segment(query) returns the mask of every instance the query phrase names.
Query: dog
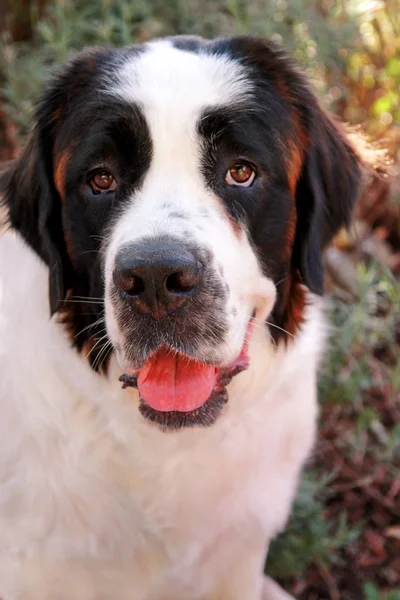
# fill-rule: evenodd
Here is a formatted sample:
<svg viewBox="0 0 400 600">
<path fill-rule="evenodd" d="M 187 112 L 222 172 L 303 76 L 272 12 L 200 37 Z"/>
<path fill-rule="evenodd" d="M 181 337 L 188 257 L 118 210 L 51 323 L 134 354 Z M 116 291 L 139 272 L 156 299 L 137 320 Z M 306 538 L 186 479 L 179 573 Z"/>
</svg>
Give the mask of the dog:
<svg viewBox="0 0 400 600">
<path fill-rule="evenodd" d="M 365 176 L 365 165 L 343 129 L 320 105 L 305 76 L 282 50 L 267 40 L 247 36 L 213 40 L 178 36 L 123 49 L 99 47 L 83 51 L 53 78 L 41 98 L 27 147 L 1 179 L 7 226 L 0 240 L 0 397 L 2 417 L 0 423 L 0 596 L 4 599 L 92 600 L 285 600 L 291 596 L 262 572 L 269 542 L 285 527 L 302 468 L 314 445 L 317 414 L 316 376 L 327 330 L 323 309 L 323 250 L 341 227 L 348 225 Z"/>
</svg>

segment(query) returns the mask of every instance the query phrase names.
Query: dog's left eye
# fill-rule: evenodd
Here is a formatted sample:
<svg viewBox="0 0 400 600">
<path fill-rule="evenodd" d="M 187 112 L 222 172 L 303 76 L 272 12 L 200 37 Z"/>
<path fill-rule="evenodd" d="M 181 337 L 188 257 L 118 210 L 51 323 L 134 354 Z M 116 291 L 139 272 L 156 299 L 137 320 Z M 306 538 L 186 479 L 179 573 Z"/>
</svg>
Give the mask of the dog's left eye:
<svg viewBox="0 0 400 600">
<path fill-rule="evenodd" d="M 238 162 L 233 165 L 227 172 L 225 178 L 226 183 L 230 185 L 244 187 L 250 187 L 254 180 L 256 175 L 255 170 L 249 163 L 243 162 Z"/>
<path fill-rule="evenodd" d="M 89 180 L 89 184 L 95 194 L 101 194 L 110 191 L 114 191 L 117 187 L 117 183 L 115 179 L 112 174 L 105 170 L 94 172 Z"/>
</svg>

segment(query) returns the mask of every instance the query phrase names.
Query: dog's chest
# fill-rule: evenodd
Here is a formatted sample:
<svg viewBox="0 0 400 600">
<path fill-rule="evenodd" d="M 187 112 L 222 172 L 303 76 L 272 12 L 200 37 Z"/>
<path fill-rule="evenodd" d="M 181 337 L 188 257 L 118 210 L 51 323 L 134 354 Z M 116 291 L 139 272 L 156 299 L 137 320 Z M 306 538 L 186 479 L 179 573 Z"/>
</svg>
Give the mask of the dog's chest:
<svg viewBox="0 0 400 600">
<path fill-rule="evenodd" d="M 71 397 L 71 389 L 66 385 L 53 390 L 52 397 L 26 398 L 36 405 L 36 411 L 14 416 L 13 433 L 15 444 L 1 466 L 4 484 L 0 510 L 5 539 L 19 551 L 42 552 L 64 556 L 79 555 L 113 559 L 127 559 L 148 556 L 162 564 L 196 562 L 222 531 L 233 527 L 247 536 L 261 527 L 268 529 L 268 514 L 273 514 L 273 528 L 279 528 L 295 485 L 293 476 L 312 439 L 310 423 L 300 440 L 293 439 L 293 427 L 286 420 L 286 406 L 243 406 L 237 415 L 232 405 L 227 408 L 227 412 L 211 429 L 192 429 L 175 433 L 161 432 L 145 421 L 138 412 L 135 398 L 119 391 L 113 396 L 107 386 L 92 389 L 99 396 L 93 404 L 78 396 Z M 292 463 L 292 454 L 296 449 L 299 454 Z M 240 401 L 233 397 L 231 405 Z M 40 414 L 39 404 L 46 410 Z"/>
<path fill-rule="evenodd" d="M 47 273 L 43 265 L 14 238 L 4 237 L 1 255 L 13 257 L 1 266 L 3 289 L 0 326 L 0 395 L 2 414 L 0 422 L 0 525 L 2 549 L 8 552 L 59 557 L 92 557 L 107 560 L 137 560 L 156 564 L 153 570 L 170 569 L 173 564 L 192 566 L 213 548 L 216 540 L 230 530 L 237 536 L 250 537 L 261 530 L 269 538 L 284 524 L 295 489 L 298 472 L 313 442 L 315 423 L 315 373 L 319 338 L 310 325 L 309 343 L 306 336 L 288 356 L 268 365 L 274 355 L 256 330 L 250 370 L 232 381 L 227 409 L 212 427 L 188 429 L 174 433 L 160 431 L 143 419 L 137 409 L 137 399 L 118 385 L 118 374 L 111 369 L 107 379 L 93 372 L 85 359 L 72 350 L 64 329 L 48 319 Z M 25 274 L 24 278 L 15 278 L 16 264 Z"/>
</svg>

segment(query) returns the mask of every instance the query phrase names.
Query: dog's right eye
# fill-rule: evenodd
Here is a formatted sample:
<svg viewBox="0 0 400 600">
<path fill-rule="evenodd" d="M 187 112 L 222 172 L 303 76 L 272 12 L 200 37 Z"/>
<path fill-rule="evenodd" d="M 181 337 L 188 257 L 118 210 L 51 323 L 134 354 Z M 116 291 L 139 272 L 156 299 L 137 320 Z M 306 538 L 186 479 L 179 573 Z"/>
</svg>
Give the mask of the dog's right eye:
<svg viewBox="0 0 400 600">
<path fill-rule="evenodd" d="M 117 189 L 117 182 L 112 174 L 105 170 L 99 170 L 99 171 L 92 173 L 89 180 L 89 184 L 94 194 L 102 194 L 106 192 L 113 191 Z"/>
</svg>

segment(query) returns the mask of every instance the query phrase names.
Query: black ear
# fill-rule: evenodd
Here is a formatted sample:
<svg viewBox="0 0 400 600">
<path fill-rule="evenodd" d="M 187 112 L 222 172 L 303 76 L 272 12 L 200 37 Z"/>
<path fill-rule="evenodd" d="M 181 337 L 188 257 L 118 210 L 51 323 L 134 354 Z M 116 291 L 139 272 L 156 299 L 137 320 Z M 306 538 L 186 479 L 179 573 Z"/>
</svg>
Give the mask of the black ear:
<svg viewBox="0 0 400 600">
<path fill-rule="evenodd" d="M 342 226 L 349 226 L 352 210 L 359 193 L 363 177 L 363 170 L 361 160 L 351 145 L 343 129 L 336 123 L 319 106 L 315 106 L 314 112 L 308 115 L 309 129 L 308 146 L 296 193 L 297 217 L 297 228 L 293 254 L 294 266 L 299 270 L 305 284 L 315 293 L 322 294 L 323 285 L 322 251 Z"/>
<path fill-rule="evenodd" d="M 11 168 L 0 180 L 0 191 L 4 192 L 3 203 L 6 207 L 10 226 L 18 231 L 25 240 L 49 267 L 49 294 L 51 315 L 60 308 L 66 293 L 72 287 L 73 277 L 73 269 L 67 250 L 64 237 L 62 221 L 62 202 L 54 181 L 54 167 L 53 163 L 57 141 L 66 113 L 70 112 L 72 104 L 79 105 L 88 100 L 82 96 L 98 73 L 97 67 L 111 51 L 106 47 L 89 49 L 77 55 L 66 67 L 55 74 L 46 87 L 35 113 L 35 126 L 24 151 Z"/>
<path fill-rule="evenodd" d="M 51 314 L 57 311 L 64 298 L 67 288 L 65 284 L 66 272 L 65 267 L 68 261 L 68 257 L 65 247 L 62 227 L 61 202 L 53 182 L 52 174 L 50 136 L 46 140 L 46 132 L 36 126 L 22 154 L 1 178 L 0 186 L 4 192 L 3 203 L 8 214 L 8 222 L 10 227 L 14 228 L 49 267 L 49 297 Z"/>
</svg>

